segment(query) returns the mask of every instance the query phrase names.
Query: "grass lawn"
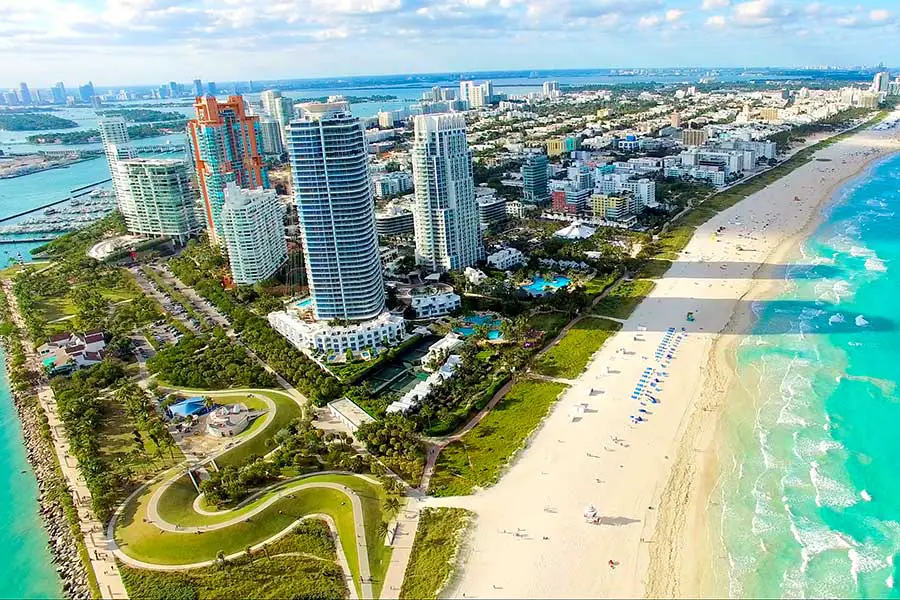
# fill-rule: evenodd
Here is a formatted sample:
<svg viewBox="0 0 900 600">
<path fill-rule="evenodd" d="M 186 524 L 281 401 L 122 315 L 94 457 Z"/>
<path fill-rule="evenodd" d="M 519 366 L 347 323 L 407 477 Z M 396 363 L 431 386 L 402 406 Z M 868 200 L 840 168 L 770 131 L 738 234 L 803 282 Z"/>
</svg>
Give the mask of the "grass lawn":
<svg viewBox="0 0 900 600">
<path fill-rule="evenodd" d="M 32 261 L 32 262 L 21 264 L 15 264 L 0 270 L 0 278 L 6 279 L 10 279 L 20 272 L 30 267 L 36 270 L 38 270 L 49 265 L 51 261 Z"/>
<path fill-rule="evenodd" d="M 472 430 L 459 441 L 450 444 L 439 455 L 434 474 L 431 481 L 430 492 L 436 496 L 466 495 L 473 492 L 474 488 L 489 486 L 498 480 L 503 469 L 546 415 L 549 409 L 566 386 L 560 383 L 531 380 L 521 380 L 516 383 L 492 411 Z"/>
<path fill-rule="evenodd" d="M 615 273 L 603 276 L 597 276 L 590 280 L 584 282 L 586 296 L 595 297 L 601 294 L 616 278 Z"/>
<path fill-rule="evenodd" d="M 36 306 L 41 313 L 41 318 L 48 323 L 62 318 L 74 316 L 75 312 L 74 306 L 68 297 L 52 297 L 36 302 Z"/>
<path fill-rule="evenodd" d="M 424 508 L 421 513 L 418 529 L 399 596 L 400 599 L 430 600 L 436 598 L 451 576 L 454 568 L 454 564 L 463 535 L 473 515 L 471 511 L 454 508 Z"/>
<path fill-rule="evenodd" d="M 219 550 L 229 554 L 242 551 L 249 545 L 255 545 L 283 530 L 299 518 L 312 513 L 328 514 L 335 520 L 352 572 L 358 578 L 358 564 L 351 504 L 341 491 L 329 489 L 308 489 L 295 492 L 292 498 L 285 498 L 246 521 L 222 529 L 200 533 L 186 533 L 164 532 L 151 523 L 145 522 L 147 505 L 152 494 L 161 484 L 156 484 L 147 490 L 127 506 L 116 527 L 116 539 L 127 554 L 139 560 L 159 564 L 186 564 L 214 559 Z M 331 481 L 336 477 L 352 480 L 351 476 L 328 476 Z M 217 518 L 209 517 L 207 523 L 215 523 Z"/>
<path fill-rule="evenodd" d="M 316 512 L 330 515 L 336 521 L 346 558 L 358 582 L 358 561 L 351 504 L 341 491 L 326 489 L 308 489 L 295 492 L 293 498 L 283 498 L 252 518 L 250 523 L 241 523 L 219 530 L 198 534 L 162 532 L 154 526 L 142 521 L 150 496 L 161 484 L 157 484 L 131 503 L 116 529 L 116 539 L 128 542 L 123 551 L 137 559 L 162 564 L 182 564 L 212 559 L 219 549 L 227 554 L 242 550 L 247 545 L 254 545 L 282 530 L 299 517 Z M 357 492 L 361 500 L 364 514 L 368 557 L 375 589 L 380 590 L 390 559 L 392 549 L 383 545 L 383 534 L 379 534 L 380 523 L 386 519 L 382 511 L 383 491 L 381 486 L 351 475 L 316 475 L 284 485 L 295 486 L 307 483 L 324 482 L 343 484 Z M 243 507 L 214 516 L 206 516 L 195 512 L 192 507 L 196 493 L 186 474 L 168 488 L 161 498 L 158 507 L 160 516 L 168 522 L 186 527 L 221 523 L 250 512 L 276 494 L 285 486 L 270 491 Z"/>
<path fill-rule="evenodd" d="M 552 312 L 548 313 L 538 314 L 529 317 L 528 323 L 531 328 L 545 332 L 544 340 L 552 339 L 570 320 L 570 314 L 561 312 Z"/>
<path fill-rule="evenodd" d="M 144 449 L 137 448 L 132 432 L 139 428 L 127 413 L 124 406 L 110 397 L 107 403 L 106 417 L 98 434 L 98 440 L 102 457 L 108 463 L 116 462 L 127 465 L 136 475 L 147 479 L 182 461 L 184 457 L 176 445 L 170 451 L 166 450 L 158 454 L 158 448 L 149 436 L 143 435 Z"/>
<path fill-rule="evenodd" d="M 301 556 L 283 556 L 268 558 L 258 555 L 251 561 L 243 557 L 227 563 L 224 567 L 213 566 L 181 572 L 167 572 L 135 569 L 120 564 L 119 568 L 129 596 L 146 600 L 243 600 L 248 598 L 271 599 L 296 598 L 347 598 L 347 591 L 340 566 L 333 561 Z"/>
<path fill-rule="evenodd" d="M 655 287 L 655 282 L 648 280 L 638 279 L 631 281 L 625 281 L 599 302 L 594 309 L 595 313 L 602 316 L 607 316 L 622 319 L 628 318 L 638 305 Z"/>
<path fill-rule="evenodd" d="M 603 319 L 587 317 L 575 324 L 562 338 L 559 342 L 536 360 L 534 370 L 543 375 L 568 379 L 574 378 L 581 374 L 591 357 L 620 327 L 619 323 Z"/>
<path fill-rule="evenodd" d="M 130 288 L 115 288 L 103 287 L 98 290 L 104 298 L 112 302 L 118 302 L 126 300 L 130 300 L 138 297 L 139 295 L 136 290 Z"/>
</svg>

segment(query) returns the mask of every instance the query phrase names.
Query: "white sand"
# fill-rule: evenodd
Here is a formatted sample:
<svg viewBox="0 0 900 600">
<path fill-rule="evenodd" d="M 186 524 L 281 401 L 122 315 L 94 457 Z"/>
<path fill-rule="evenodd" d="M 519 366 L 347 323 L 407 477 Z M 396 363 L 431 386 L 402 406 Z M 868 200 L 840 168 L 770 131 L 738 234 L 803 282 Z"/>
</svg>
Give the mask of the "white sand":
<svg viewBox="0 0 900 600">
<path fill-rule="evenodd" d="M 462 553 L 459 571 L 445 596 L 493 598 L 526 597 L 638 597 L 646 594 L 689 594 L 689 587 L 675 585 L 676 574 L 702 567 L 703 556 L 687 553 L 684 524 L 692 502 L 706 502 L 694 490 L 702 457 L 692 459 L 699 429 L 693 423 L 711 365 L 713 344 L 754 286 L 754 273 L 787 244 L 793 244 L 837 184 L 856 173 L 876 156 L 900 149 L 900 128 L 879 132 L 865 131 L 819 152 L 815 158 L 829 158 L 830 162 L 812 161 L 701 226 L 679 260 L 617 334 L 598 353 L 577 382 L 561 399 L 529 444 L 497 485 L 470 497 L 426 500 L 426 504 L 462 506 L 477 512 L 476 525 Z M 686 328 L 689 333 L 668 368 L 657 406 L 648 404 L 648 422 L 633 425 L 629 419 L 640 407 L 630 396 L 646 366 L 660 368 L 653 355 L 668 327 Z M 605 516 L 600 525 L 588 524 L 581 513 L 591 503 Z M 585 401 L 590 409 L 579 422 L 572 422 L 572 407 Z M 651 545 L 654 549 L 654 585 L 647 589 Z M 664 516 L 656 509 L 668 484 L 669 494 Z M 634 339 L 640 325 L 648 327 L 641 342 Z M 680 458 L 677 476 L 670 479 L 676 458 Z M 686 312 L 693 311 L 697 321 L 687 323 Z M 612 437 L 622 438 L 627 447 L 614 443 Z M 609 559 L 620 563 L 613 571 L 608 565 Z M 723 225 L 727 229 L 717 237 L 712 234 Z M 604 393 L 591 395 L 591 387 Z"/>
</svg>

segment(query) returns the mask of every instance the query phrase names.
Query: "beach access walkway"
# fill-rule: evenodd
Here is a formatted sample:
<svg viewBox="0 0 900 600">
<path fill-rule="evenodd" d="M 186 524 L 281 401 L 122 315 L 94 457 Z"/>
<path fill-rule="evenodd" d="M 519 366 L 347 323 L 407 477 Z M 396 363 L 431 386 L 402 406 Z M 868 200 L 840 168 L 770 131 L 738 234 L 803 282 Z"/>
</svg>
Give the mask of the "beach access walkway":
<svg viewBox="0 0 900 600">
<path fill-rule="evenodd" d="M 53 445 L 64 479 L 72 494 L 79 520 L 79 526 L 90 562 L 90 567 L 93 571 L 103 598 L 116 599 L 127 599 L 128 595 L 118 569 L 113 552 L 114 542 L 105 535 L 102 525 L 94 516 L 91 507 L 91 495 L 84 479 L 78 469 L 78 462 L 70 449 L 63 425 L 58 413 L 54 394 L 47 380 L 43 378 L 37 390 L 39 402 L 47 418 Z M 4 280 L 2 284 L 9 300 L 12 317 L 21 331 L 27 331 L 21 315 L 9 282 Z M 38 356 L 30 349 L 33 345 L 26 340 L 25 346 L 29 368 L 38 373 L 43 372 Z"/>
</svg>

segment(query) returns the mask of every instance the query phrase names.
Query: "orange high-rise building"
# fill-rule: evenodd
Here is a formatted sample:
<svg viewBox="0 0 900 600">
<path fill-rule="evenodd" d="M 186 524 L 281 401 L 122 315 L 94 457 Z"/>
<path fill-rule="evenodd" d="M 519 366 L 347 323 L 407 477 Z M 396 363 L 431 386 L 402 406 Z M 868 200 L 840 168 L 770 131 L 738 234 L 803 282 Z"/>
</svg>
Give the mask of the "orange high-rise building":
<svg viewBox="0 0 900 600">
<path fill-rule="evenodd" d="M 188 121 L 188 136 L 204 210 L 210 241 L 219 245 L 222 236 L 221 213 L 224 202 L 224 187 L 229 182 L 234 182 L 242 188 L 253 189 L 260 187 L 270 187 L 267 173 L 262 161 L 259 117 L 246 115 L 243 97 L 230 95 L 224 103 L 211 96 L 197 97 L 195 104 L 196 118 Z"/>
</svg>

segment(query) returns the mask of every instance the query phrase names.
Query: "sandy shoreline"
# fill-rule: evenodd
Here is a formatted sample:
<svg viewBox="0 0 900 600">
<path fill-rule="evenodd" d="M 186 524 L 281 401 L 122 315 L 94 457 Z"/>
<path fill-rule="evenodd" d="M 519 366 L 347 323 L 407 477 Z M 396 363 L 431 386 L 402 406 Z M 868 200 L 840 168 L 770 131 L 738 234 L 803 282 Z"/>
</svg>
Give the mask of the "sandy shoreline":
<svg viewBox="0 0 900 600">
<path fill-rule="evenodd" d="M 428 505 L 450 505 L 473 509 L 478 517 L 462 555 L 460 569 L 446 595 L 450 597 L 625 597 L 693 595 L 719 587 L 708 580 L 710 552 L 706 542 L 705 505 L 716 464 L 710 460 L 718 414 L 729 384 L 728 346 L 747 325 L 741 316 L 750 314 L 750 303 L 782 279 L 783 261 L 835 188 L 880 156 L 900 149 L 900 129 L 861 132 L 818 152 L 815 159 L 701 226 L 682 255 L 618 333 L 596 355 L 580 378 L 565 394 L 499 484 L 470 497 L 429 500 Z M 660 379 L 659 389 L 651 391 L 660 404 L 639 405 L 631 393 L 648 368 L 651 380 Z M 582 511 L 592 503 L 603 516 L 599 524 L 587 523 Z M 573 409 L 582 403 L 588 407 L 581 417 L 572 419 Z M 655 355 L 662 342 L 663 365 Z M 694 323 L 684 319 L 688 311 L 695 313 Z M 632 415 L 647 419 L 633 424 Z"/>
<path fill-rule="evenodd" d="M 816 195 L 814 209 L 805 226 L 794 235 L 784 239 L 772 253 L 754 278 L 745 297 L 747 303 L 741 304 L 711 349 L 711 369 L 702 386 L 701 396 L 707 399 L 701 410 L 694 413 L 694 430 L 687 432 L 681 443 L 675 469 L 664 494 L 668 495 L 682 461 L 694 461 L 694 476 L 689 482 L 689 492 L 686 503 L 661 511 L 656 538 L 663 552 L 656 556 L 651 550 L 651 569 L 646 592 L 646 597 L 728 597 L 727 563 L 721 541 L 710 537 L 713 532 L 708 519 L 720 473 L 717 451 L 721 442 L 721 416 L 726 402 L 742 402 L 750 400 L 735 390 L 737 346 L 756 321 L 751 302 L 771 300 L 784 290 L 787 284 L 780 266 L 798 263 L 800 247 L 825 220 L 824 210 L 848 183 L 862 176 L 879 161 L 900 150 L 896 145 L 847 164 L 855 168 L 852 172 L 836 171 L 837 181 L 822 181 L 829 186 Z M 683 531 L 688 535 L 672 536 L 672 531 L 686 524 Z M 667 568 L 678 574 L 675 578 L 663 576 Z M 673 563 L 662 558 L 666 553 L 677 558 Z"/>
</svg>

